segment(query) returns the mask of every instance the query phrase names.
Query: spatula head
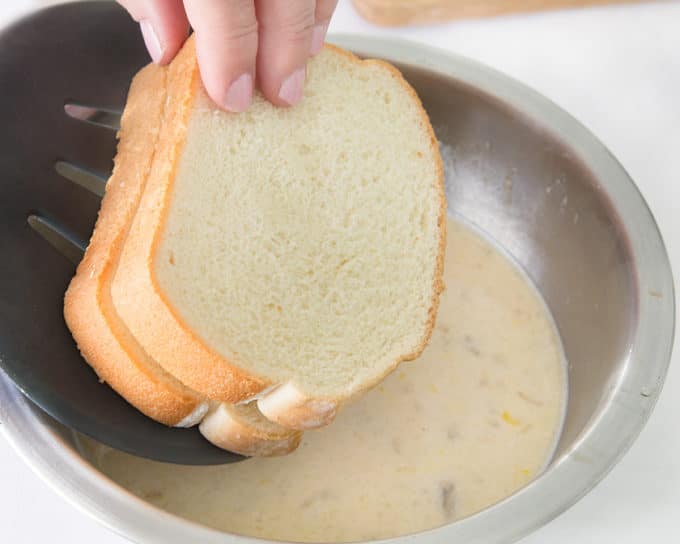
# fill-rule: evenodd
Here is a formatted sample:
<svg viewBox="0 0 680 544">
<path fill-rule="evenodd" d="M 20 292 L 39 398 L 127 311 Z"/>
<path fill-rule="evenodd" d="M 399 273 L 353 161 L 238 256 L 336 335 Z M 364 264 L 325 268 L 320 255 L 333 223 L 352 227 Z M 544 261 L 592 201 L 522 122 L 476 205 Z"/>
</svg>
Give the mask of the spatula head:
<svg viewBox="0 0 680 544">
<path fill-rule="evenodd" d="M 116 112 L 122 111 L 131 78 L 149 60 L 136 23 L 114 2 L 83 2 L 52 7 L 20 21 L 0 34 L 0 127 L 0 364 L 2 368 L 27 397 L 60 422 L 109 446 L 152 459 L 185 464 L 226 464 L 243 458 L 211 446 L 195 429 L 171 429 L 148 419 L 100 381 L 80 355 L 63 319 L 63 296 L 94 225 L 100 203 L 101 186 L 111 170 L 114 153 Z M 66 108 L 67 103 L 93 108 Z"/>
</svg>

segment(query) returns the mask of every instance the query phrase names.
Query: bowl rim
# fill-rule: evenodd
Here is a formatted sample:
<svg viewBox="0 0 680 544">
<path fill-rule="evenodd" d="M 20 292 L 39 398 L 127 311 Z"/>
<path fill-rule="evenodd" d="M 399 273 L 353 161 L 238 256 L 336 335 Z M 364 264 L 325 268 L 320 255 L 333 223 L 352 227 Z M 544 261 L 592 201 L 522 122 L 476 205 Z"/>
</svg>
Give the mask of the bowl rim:
<svg viewBox="0 0 680 544">
<path fill-rule="evenodd" d="M 639 190 L 621 165 L 598 139 L 578 121 L 555 104 L 527 86 L 476 61 L 433 47 L 402 39 L 346 34 L 329 35 L 329 41 L 359 54 L 425 68 L 466 85 L 518 112 L 565 144 L 599 181 L 598 189 L 607 197 L 619 217 L 635 267 L 637 290 L 637 323 L 632 332 L 629 353 L 618 379 L 609 386 L 605 405 L 571 447 L 540 476 L 510 497 L 468 518 L 424 532 L 377 541 L 394 543 L 415 537 L 423 544 L 455 540 L 483 544 L 513 542 L 546 523 L 567 509 L 597 484 L 621 458 L 641 431 L 659 396 L 670 363 L 675 325 L 675 301 L 671 266 L 658 226 Z M 0 371 L 0 419 L 4 435 L 27 464 L 61 496 L 117 533 L 136 541 L 164 544 L 197 541 L 208 544 L 230 542 L 242 544 L 270 541 L 220 532 L 170 514 L 139 499 L 110 480 L 82 458 L 64 434 L 20 393 Z"/>
</svg>

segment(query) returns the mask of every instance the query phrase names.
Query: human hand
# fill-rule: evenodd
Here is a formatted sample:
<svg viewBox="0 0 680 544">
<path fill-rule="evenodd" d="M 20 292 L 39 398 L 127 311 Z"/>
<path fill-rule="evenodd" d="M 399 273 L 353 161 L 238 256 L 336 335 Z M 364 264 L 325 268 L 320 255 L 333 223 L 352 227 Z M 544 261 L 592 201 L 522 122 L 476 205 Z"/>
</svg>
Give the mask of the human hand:
<svg viewBox="0 0 680 544">
<path fill-rule="evenodd" d="M 338 0 L 117 0 L 140 25 L 146 46 L 154 62 L 158 64 L 166 64 L 172 60 L 188 36 L 189 24 L 194 29 L 198 60 L 204 85 L 208 93 L 218 106 L 229 111 L 238 112 L 245 111 L 251 102 L 255 82 L 268 100 L 279 106 L 295 105 L 302 97 L 306 61 L 321 50 L 331 16 Z"/>
</svg>

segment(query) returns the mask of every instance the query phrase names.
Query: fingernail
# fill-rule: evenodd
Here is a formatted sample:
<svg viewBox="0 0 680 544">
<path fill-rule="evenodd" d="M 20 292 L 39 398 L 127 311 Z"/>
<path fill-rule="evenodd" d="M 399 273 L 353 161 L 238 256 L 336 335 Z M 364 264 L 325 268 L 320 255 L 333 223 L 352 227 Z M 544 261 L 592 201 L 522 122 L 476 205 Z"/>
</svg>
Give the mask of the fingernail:
<svg viewBox="0 0 680 544">
<path fill-rule="evenodd" d="M 252 100 L 253 88 L 252 77 L 249 73 L 245 73 L 240 76 L 232 83 L 227 92 L 224 103 L 226 109 L 235 113 L 242 112 L 248 109 Z"/>
<path fill-rule="evenodd" d="M 312 35 L 310 54 L 315 55 L 319 53 L 323 47 L 324 41 L 327 31 L 328 27 L 328 23 L 320 24 L 314 27 Z"/>
<path fill-rule="evenodd" d="M 154 63 L 159 63 L 163 56 L 163 48 L 159 39 L 151 23 L 147 19 L 140 21 L 140 26 L 144 41 L 148 51 Z"/>
<path fill-rule="evenodd" d="M 279 98 L 292 106 L 301 100 L 303 92 L 303 87 L 305 76 L 305 68 L 299 68 L 286 78 L 280 88 L 279 94 Z"/>
</svg>

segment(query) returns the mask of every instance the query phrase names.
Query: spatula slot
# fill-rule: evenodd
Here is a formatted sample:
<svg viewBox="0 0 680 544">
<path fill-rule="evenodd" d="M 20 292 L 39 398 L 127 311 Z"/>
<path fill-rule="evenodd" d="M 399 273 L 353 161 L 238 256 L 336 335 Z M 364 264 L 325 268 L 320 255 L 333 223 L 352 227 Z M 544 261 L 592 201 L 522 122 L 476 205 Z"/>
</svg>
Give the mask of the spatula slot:
<svg viewBox="0 0 680 544">
<path fill-rule="evenodd" d="M 58 223 L 52 220 L 39 215 L 31 214 L 27 220 L 30 227 L 72 263 L 77 265 L 82 258 L 87 244 L 72 234 L 64 227 Z"/>
<path fill-rule="evenodd" d="M 73 182 L 87 190 L 101 197 L 104 195 L 107 178 L 104 174 L 93 171 L 67 161 L 57 161 L 54 165 L 56 172 L 65 178 Z"/>
<path fill-rule="evenodd" d="M 98 107 L 73 103 L 65 103 L 64 110 L 69 117 L 95 125 L 117 131 L 120 127 L 121 112 Z"/>
</svg>

